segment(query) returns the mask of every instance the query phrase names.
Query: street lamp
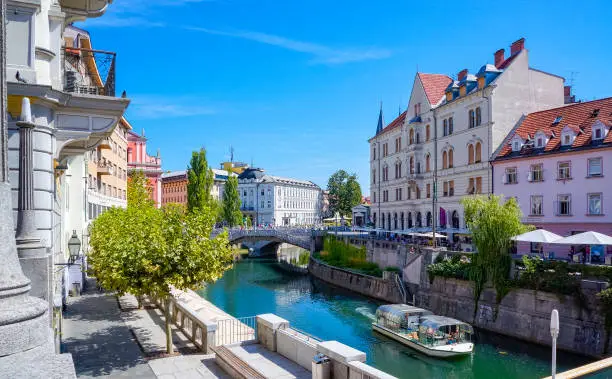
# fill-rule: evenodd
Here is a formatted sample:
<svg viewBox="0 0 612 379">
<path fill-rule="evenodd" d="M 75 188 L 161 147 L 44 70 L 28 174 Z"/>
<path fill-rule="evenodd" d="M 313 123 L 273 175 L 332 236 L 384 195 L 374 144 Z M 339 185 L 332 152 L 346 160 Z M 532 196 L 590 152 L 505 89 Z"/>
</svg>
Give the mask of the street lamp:
<svg viewBox="0 0 612 379">
<path fill-rule="evenodd" d="M 79 258 L 81 246 L 81 242 L 77 235 L 76 230 L 73 230 L 73 233 L 71 237 L 68 242 L 68 250 L 70 255 L 68 263 L 56 263 L 55 266 L 69 266 L 74 265 L 78 258 Z"/>
<path fill-rule="evenodd" d="M 559 334 L 559 315 L 557 310 L 553 309 L 551 314 L 550 329 L 551 334 L 552 338 L 552 379 L 555 379 L 556 375 L 556 341 Z"/>
</svg>

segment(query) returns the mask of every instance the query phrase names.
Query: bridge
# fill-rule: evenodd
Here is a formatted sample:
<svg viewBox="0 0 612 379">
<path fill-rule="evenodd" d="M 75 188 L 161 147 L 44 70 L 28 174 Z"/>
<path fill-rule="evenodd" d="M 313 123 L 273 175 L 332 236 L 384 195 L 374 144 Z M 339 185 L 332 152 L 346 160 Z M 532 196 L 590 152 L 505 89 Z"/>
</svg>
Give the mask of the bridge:
<svg viewBox="0 0 612 379">
<path fill-rule="evenodd" d="M 305 228 L 289 228 L 269 228 L 241 229 L 237 228 L 227 229 L 230 243 L 235 244 L 247 241 L 267 241 L 281 243 L 286 243 L 303 248 L 312 252 L 322 247 L 322 241 L 323 237 L 327 232 L 324 230 L 320 230 Z M 213 237 L 221 233 L 224 229 L 215 229 L 212 233 Z"/>
</svg>

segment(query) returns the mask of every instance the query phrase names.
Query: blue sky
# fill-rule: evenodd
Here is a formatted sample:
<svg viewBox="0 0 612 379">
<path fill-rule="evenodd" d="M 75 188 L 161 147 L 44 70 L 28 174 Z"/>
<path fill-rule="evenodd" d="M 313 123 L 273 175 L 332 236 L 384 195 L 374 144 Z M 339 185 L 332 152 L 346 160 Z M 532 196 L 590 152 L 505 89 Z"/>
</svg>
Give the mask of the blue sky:
<svg viewBox="0 0 612 379">
<path fill-rule="evenodd" d="M 211 167 L 229 158 L 230 145 L 234 147 L 235 158 L 265 169 L 268 173 L 310 180 L 325 188 L 329 175 L 340 168 L 357 173 L 364 193 L 369 193 L 369 152 L 367 140 L 375 132 L 379 104 L 382 100 L 386 123 L 407 106 L 415 71 L 454 75 L 464 67 L 475 73 L 483 63 L 493 63 L 493 52 L 525 36 L 531 66 L 574 80 L 574 93 L 583 100 L 612 96 L 612 76 L 610 72 L 612 27 L 609 22 L 612 6 L 603 1 L 583 3 L 557 1 L 471 2 L 445 2 L 312 0 L 307 1 L 237 0 L 115 0 L 105 15 L 77 25 L 91 31 L 94 48 L 115 51 L 118 55 L 117 90 L 125 89 L 132 101 L 126 115 L 136 130 L 146 129 L 150 154 L 161 150 L 164 170 L 185 170 L 192 150 L 206 147 Z"/>
</svg>

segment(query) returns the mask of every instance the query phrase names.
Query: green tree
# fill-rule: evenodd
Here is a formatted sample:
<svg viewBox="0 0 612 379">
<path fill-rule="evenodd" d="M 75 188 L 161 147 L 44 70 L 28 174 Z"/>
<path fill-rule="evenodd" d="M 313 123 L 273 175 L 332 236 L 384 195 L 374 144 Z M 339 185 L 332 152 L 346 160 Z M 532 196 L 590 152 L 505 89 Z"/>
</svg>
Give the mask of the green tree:
<svg viewBox="0 0 612 379">
<path fill-rule="evenodd" d="M 473 255 L 469 276 L 474 282 L 475 290 L 475 316 L 478 301 L 486 283 L 490 282 L 494 287 L 497 293 L 497 304 L 509 292 L 509 273 L 511 265 L 510 249 L 512 245 L 511 237 L 530 231 L 532 227 L 525 225 L 521 222 L 522 213 L 516 200 L 512 197 L 506 201 L 500 196 L 489 195 L 491 196 L 478 196 L 466 197 L 461 201 L 465 211 L 465 218 L 467 226 L 472 233 L 472 237 L 477 253 Z"/>
<path fill-rule="evenodd" d="M 361 203 L 362 195 L 360 186 L 357 180 L 357 174 L 349 174 L 343 170 L 337 170 L 329 179 L 327 189 L 329 192 L 329 205 L 330 209 L 334 214 L 337 212 L 344 216 L 350 215 L 353 207 Z"/>
<path fill-rule="evenodd" d="M 238 190 L 238 179 L 234 176 L 230 176 L 225 184 L 223 197 L 222 210 L 222 219 L 231 227 L 241 225 L 243 221 L 243 217 L 240 208 L 241 201 Z"/>
<path fill-rule="evenodd" d="M 137 171 L 130 174 L 128 179 L 129 183 L 128 184 L 127 201 L 129 205 L 134 206 L 144 206 L 149 205 L 153 207 L 154 203 L 151 196 L 152 189 L 148 180 L 144 175 L 143 171 Z"/>
<path fill-rule="evenodd" d="M 119 294 L 131 293 L 139 299 L 145 295 L 152 295 L 166 300 L 166 328 L 168 353 L 172 353 L 169 310 L 170 292 L 172 287 L 180 289 L 197 289 L 206 282 L 215 280 L 232 265 L 233 258 L 226 232 L 219 235 L 214 238 L 210 238 L 215 219 L 209 207 L 205 206 L 197 211 L 189 213 L 180 205 L 171 205 L 162 209 L 157 209 L 152 202 L 144 198 L 142 178 L 138 175 L 132 177 L 128 184 L 128 198 L 132 200 L 126 209 L 112 208 L 101 215 L 93 222 L 90 234 L 90 251 L 88 256 L 91 272 L 105 289 L 115 291 Z"/>
<path fill-rule="evenodd" d="M 214 183 L 214 175 L 211 169 L 209 168 L 206 157 L 206 150 L 202 148 L 200 151 L 194 151 L 188 168 L 187 200 L 188 200 L 187 208 L 191 212 L 195 209 L 203 209 L 209 207 L 212 202 L 211 190 Z"/>
</svg>

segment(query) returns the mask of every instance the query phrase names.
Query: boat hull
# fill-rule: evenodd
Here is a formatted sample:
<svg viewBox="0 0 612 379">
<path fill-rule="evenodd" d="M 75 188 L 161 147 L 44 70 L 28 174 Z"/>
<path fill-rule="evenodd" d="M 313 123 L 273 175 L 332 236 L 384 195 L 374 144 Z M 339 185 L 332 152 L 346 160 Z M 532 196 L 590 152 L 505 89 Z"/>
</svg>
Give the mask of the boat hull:
<svg viewBox="0 0 612 379">
<path fill-rule="evenodd" d="M 375 331 L 380 333 L 401 343 L 428 356 L 439 358 L 449 358 L 470 355 L 473 351 L 473 343 L 462 343 L 462 349 L 456 350 L 450 350 L 454 347 L 452 345 L 438 346 L 445 349 L 434 349 L 421 345 L 390 330 L 375 323 L 371 324 Z"/>
</svg>

